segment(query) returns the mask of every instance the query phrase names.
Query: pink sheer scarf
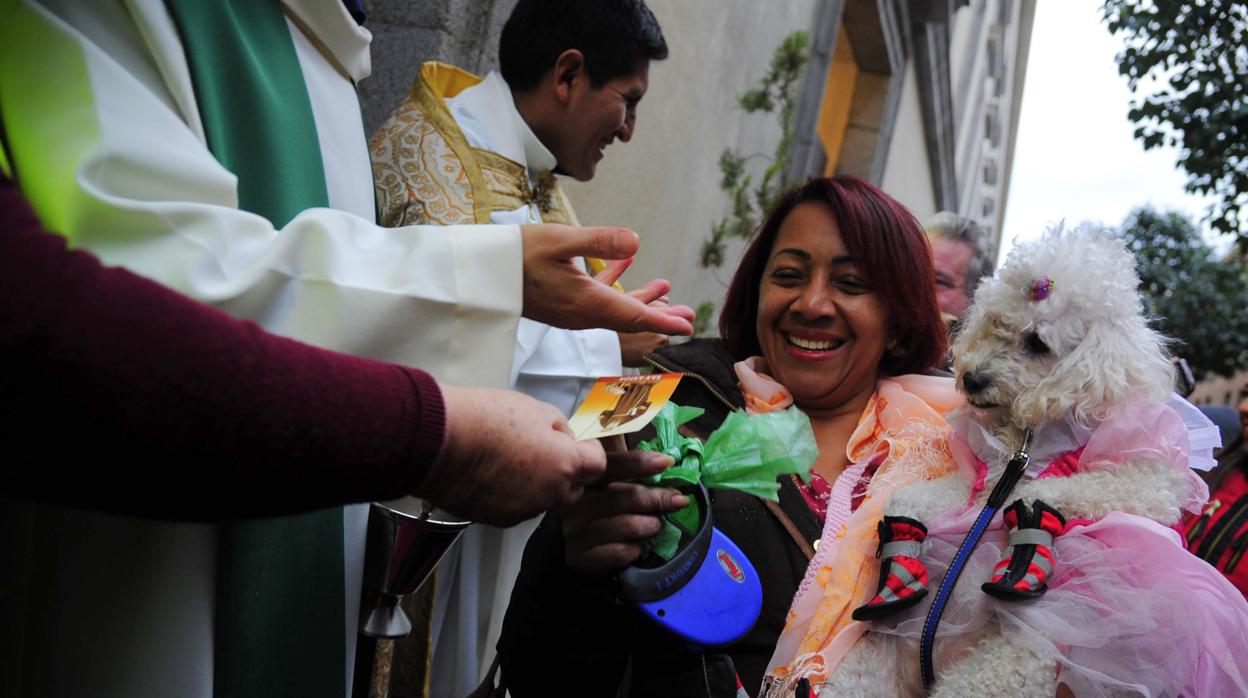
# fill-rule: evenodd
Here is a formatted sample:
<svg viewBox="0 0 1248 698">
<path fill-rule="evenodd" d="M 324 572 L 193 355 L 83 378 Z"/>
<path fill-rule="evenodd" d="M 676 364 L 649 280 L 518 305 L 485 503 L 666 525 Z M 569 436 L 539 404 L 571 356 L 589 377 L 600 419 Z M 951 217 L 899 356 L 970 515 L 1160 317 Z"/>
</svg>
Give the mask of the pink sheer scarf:
<svg viewBox="0 0 1248 698">
<path fill-rule="evenodd" d="M 871 564 L 875 543 L 875 528 L 890 493 L 900 485 L 945 474 L 955 468 L 947 449 L 934 445 L 946 443 L 948 428 L 942 415 L 963 403 L 950 378 L 922 376 L 906 376 L 880 380 L 845 449 L 850 464 L 832 485 L 820 545 L 797 592 L 770 668 L 766 686 L 777 695 L 792 695 L 792 683 L 813 670 L 816 676 L 829 645 L 850 647 L 867 625 L 853 621 L 848 614 L 874 589 L 876 571 Z M 790 392 L 770 376 L 762 357 L 753 357 L 734 366 L 748 411 L 755 413 L 785 409 L 794 403 Z M 893 472 L 892 464 L 904 453 L 929 464 L 928 468 L 907 468 L 907 472 Z M 856 489 L 861 491 L 866 473 L 874 472 L 858 507 L 854 507 Z"/>
<path fill-rule="evenodd" d="M 947 474 L 956 467 L 947 447 L 949 428 L 943 416 L 964 402 L 949 378 L 910 375 L 881 380 L 846 447 L 850 464 L 835 484 L 819 547 L 798 589 L 764 682 L 765 696 L 790 696 L 798 679 L 809 676 L 814 683 L 825 677 L 824 668 L 835 665 L 831 658 L 842 656 L 865 632 L 867 624 L 851 620 L 851 610 L 867 600 L 873 592 L 878 572 L 874 564 L 875 530 L 891 493 L 902 485 Z M 860 505 L 855 510 L 852 505 L 854 490 L 870 466 L 877 466 Z M 906 468 L 893 468 L 903 456 L 908 456 Z"/>
<path fill-rule="evenodd" d="M 764 359 L 760 355 L 735 363 L 733 367 L 739 382 L 739 386 L 744 396 L 746 411 L 751 414 L 769 413 L 783 410 L 794 404 L 792 396 L 787 389 L 768 374 L 769 370 Z"/>
</svg>

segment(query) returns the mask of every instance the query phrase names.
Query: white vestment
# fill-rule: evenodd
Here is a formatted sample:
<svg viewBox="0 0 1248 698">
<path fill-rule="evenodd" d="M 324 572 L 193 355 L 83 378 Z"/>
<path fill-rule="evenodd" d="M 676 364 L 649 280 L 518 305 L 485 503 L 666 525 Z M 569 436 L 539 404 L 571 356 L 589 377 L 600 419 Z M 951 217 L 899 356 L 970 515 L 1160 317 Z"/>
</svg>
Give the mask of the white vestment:
<svg viewBox="0 0 1248 698">
<path fill-rule="evenodd" d="M 46 223 L 112 265 L 124 266 L 282 335 L 351 354 L 417 366 L 452 384 L 501 387 L 508 385 L 522 294 L 521 240 L 517 226 L 410 227 L 390 230 L 375 225 L 371 170 L 354 83 L 370 73 L 369 33 L 356 24 L 337 0 L 285 0 L 283 6 L 314 113 L 330 208 L 306 210 L 278 231 L 265 218 L 238 209 L 236 178 L 209 152 L 180 35 L 161 0 L 25 2 L 6 4 L 0 19 L 0 60 L 6 67 L 0 91 L 20 185 Z M 38 539 L 28 559 L 40 569 L 26 620 L 55 650 L 41 652 L 21 627 L 7 628 L 0 643 L 50 696 L 212 697 L 216 526 L 170 524 L 56 508 L 51 514 L 60 535 Z M 349 694 L 357 635 L 366 505 L 346 508 L 343 625 L 347 645 L 345 695 Z M 37 120 L 21 118 L 27 108 L 42 108 Z M 0 688 L 17 684 L 13 676 L 0 678 Z"/>
</svg>

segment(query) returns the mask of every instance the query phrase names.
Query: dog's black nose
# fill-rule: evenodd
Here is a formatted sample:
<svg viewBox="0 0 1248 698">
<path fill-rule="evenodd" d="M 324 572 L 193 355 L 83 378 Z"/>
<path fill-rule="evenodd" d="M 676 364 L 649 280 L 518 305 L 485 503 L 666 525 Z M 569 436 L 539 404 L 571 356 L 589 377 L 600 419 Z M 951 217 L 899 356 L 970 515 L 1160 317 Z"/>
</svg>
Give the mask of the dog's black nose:
<svg viewBox="0 0 1248 698">
<path fill-rule="evenodd" d="M 985 389 L 991 384 L 991 380 L 984 375 L 973 372 L 968 372 L 963 375 L 962 380 L 964 391 L 968 394 L 975 394 Z"/>
</svg>

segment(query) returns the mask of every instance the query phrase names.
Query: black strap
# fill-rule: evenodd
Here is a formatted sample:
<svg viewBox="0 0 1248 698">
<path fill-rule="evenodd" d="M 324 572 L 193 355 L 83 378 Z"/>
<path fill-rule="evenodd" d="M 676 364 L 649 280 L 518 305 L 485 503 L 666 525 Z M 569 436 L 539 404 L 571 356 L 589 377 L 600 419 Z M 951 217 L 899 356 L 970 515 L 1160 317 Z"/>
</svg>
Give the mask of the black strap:
<svg viewBox="0 0 1248 698">
<path fill-rule="evenodd" d="M 797 527 L 794 523 L 777 503 L 763 498 L 764 504 L 779 521 L 801 550 L 808 560 L 812 559 L 815 551 L 809 542 L 799 531 Z"/>
<path fill-rule="evenodd" d="M 1013 455 L 1004 472 L 989 495 L 986 504 L 957 550 L 944 578 L 938 588 L 924 623 L 920 639 L 920 670 L 925 689 L 930 691 L 936 680 L 933 659 L 936 634 L 947 601 L 970 556 L 993 518 L 1022 476 L 1030 462 L 1029 447 L 1032 435 L 1029 429 L 1024 435 L 1022 446 Z"/>
</svg>

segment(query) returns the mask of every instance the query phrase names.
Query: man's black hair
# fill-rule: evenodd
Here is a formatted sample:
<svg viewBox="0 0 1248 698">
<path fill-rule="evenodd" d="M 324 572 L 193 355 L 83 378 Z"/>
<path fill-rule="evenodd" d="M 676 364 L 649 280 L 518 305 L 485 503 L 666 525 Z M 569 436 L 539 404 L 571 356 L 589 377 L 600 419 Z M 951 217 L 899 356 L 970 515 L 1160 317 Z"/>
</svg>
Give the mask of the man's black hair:
<svg viewBox="0 0 1248 698">
<path fill-rule="evenodd" d="M 635 72 L 642 60 L 664 60 L 668 54 L 668 48 L 656 19 L 643 0 L 519 0 L 502 31 L 499 50 L 500 72 L 511 88 L 523 91 L 536 87 L 547 73 L 552 70 L 559 55 L 569 49 L 578 49 L 585 56 L 585 67 L 593 87 L 597 88 L 614 78 Z"/>
</svg>

